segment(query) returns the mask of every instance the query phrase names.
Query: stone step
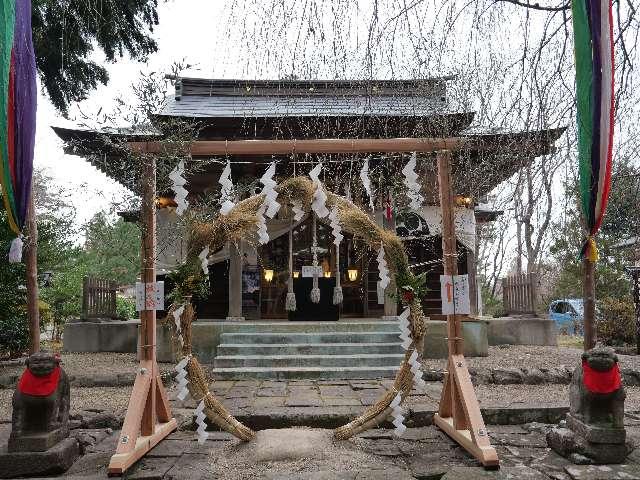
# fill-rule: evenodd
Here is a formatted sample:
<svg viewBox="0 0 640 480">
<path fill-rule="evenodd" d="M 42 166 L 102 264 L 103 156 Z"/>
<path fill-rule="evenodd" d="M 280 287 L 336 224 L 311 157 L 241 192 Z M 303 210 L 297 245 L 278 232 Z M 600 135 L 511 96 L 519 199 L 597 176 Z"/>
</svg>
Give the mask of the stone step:
<svg viewBox="0 0 640 480">
<path fill-rule="evenodd" d="M 222 333 L 221 338 L 221 344 L 297 344 L 304 343 L 308 344 L 343 343 L 390 343 L 398 341 L 398 336 L 399 332 L 385 332 L 381 333 L 373 332 L 358 332 L 349 331 L 345 332 L 332 332 L 328 333 L 310 332 L 282 333 Z"/>
<path fill-rule="evenodd" d="M 295 322 L 289 321 L 267 322 L 225 322 L 221 324 L 223 333 L 312 333 L 349 332 L 394 332 L 399 331 L 399 325 L 397 321 L 346 321 L 332 322 L 328 321 L 320 322 Z M 208 323 L 199 319 L 194 325 L 202 323 Z"/>
<path fill-rule="evenodd" d="M 219 380 L 238 379 L 303 379 L 307 380 L 318 379 L 363 379 L 386 378 L 393 378 L 399 369 L 399 365 L 395 366 L 365 367 L 282 367 L 278 368 L 254 367 L 228 368 L 215 368 L 212 372 L 214 378 Z"/>
<path fill-rule="evenodd" d="M 342 355 L 279 355 L 269 356 L 255 355 L 247 356 L 243 355 L 231 356 L 225 356 L 219 355 L 214 359 L 214 368 L 262 367 L 274 368 L 289 367 L 368 367 L 391 366 L 399 366 L 404 356 L 403 354 L 346 354 Z M 344 352 L 349 351 L 345 349 Z"/>
<path fill-rule="evenodd" d="M 404 353 L 399 341 L 398 342 L 380 343 L 326 343 L 322 344 L 314 343 L 286 344 L 222 344 L 218 346 L 217 354 L 223 356 L 246 355 L 338 355 L 347 353 L 355 355 L 358 354 L 393 354 Z"/>
</svg>

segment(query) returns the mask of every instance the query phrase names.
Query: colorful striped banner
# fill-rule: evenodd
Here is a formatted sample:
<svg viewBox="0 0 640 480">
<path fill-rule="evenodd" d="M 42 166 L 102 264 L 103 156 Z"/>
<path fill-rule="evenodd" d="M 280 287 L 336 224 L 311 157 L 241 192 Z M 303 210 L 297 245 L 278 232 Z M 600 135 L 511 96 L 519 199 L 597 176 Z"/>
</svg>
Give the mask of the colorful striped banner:
<svg viewBox="0 0 640 480">
<path fill-rule="evenodd" d="M 26 220 L 31 191 L 36 121 L 37 94 L 35 57 L 32 40 L 31 17 L 31 0 L 0 0 L 0 170 L 0 182 L 3 200 L 10 228 L 18 237 L 12 246 L 10 260 L 20 260 L 15 254 L 17 245 L 21 245 L 20 239 Z"/>
<path fill-rule="evenodd" d="M 606 210 L 611 180 L 612 155 L 614 122 L 614 62 L 612 5 L 610 0 L 572 0 L 572 10 L 576 71 L 576 88 L 578 131 L 578 148 L 581 202 L 588 235 L 581 254 L 594 262 L 598 255 L 594 238 L 601 224 Z"/>
</svg>

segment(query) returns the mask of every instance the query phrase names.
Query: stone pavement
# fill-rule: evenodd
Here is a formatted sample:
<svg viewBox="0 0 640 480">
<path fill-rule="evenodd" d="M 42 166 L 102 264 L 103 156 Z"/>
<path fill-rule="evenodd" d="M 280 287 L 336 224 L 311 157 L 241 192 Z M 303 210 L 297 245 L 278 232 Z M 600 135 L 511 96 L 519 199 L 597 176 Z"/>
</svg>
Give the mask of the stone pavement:
<svg viewBox="0 0 640 480">
<path fill-rule="evenodd" d="M 327 439 L 327 443 L 308 459 L 294 459 L 278 461 L 256 460 L 261 448 L 258 441 L 243 443 L 226 433 L 212 432 L 210 437 L 201 447 L 195 440 L 194 432 L 178 431 L 157 446 L 124 476 L 131 480 L 173 479 L 268 480 L 406 480 L 417 479 L 472 480 L 478 479 L 587 480 L 640 479 L 640 454 L 632 453 L 625 465 L 605 466 L 573 465 L 546 447 L 545 434 L 548 425 L 529 424 L 520 426 L 491 426 L 488 431 L 500 457 L 501 469 L 497 471 L 486 471 L 468 454 L 433 426 L 408 429 L 402 439 L 395 438 L 391 430 L 372 430 L 348 441 L 338 442 L 331 441 L 331 432 L 316 430 L 317 434 Z M 76 431 L 82 440 L 84 455 L 63 478 L 88 479 L 106 479 L 106 466 L 118 438 L 118 431 Z M 640 436 L 640 420 L 628 417 L 629 430 L 632 436 Z"/>
<path fill-rule="evenodd" d="M 281 381 L 259 380 L 215 381 L 211 386 L 212 391 L 237 419 L 254 429 L 279 428 L 294 426 L 305 426 L 323 428 L 334 428 L 347 423 L 377 401 L 393 383 L 392 379 L 379 380 L 299 380 Z M 527 391 L 519 396 L 530 400 L 525 403 L 509 400 L 515 396 L 509 392 L 504 392 L 495 399 L 496 394 L 488 395 L 479 390 L 479 399 L 486 422 L 490 424 L 515 424 L 535 421 L 550 423 L 558 421 L 568 410 L 564 390 L 560 390 L 561 401 L 547 391 L 540 395 L 540 386 L 517 386 L 518 389 L 535 389 L 536 393 Z M 407 425 L 411 427 L 431 425 L 433 414 L 437 411 L 442 387 L 441 382 L 427 382 L 425 392 L 420 392 L 414 389 L 404 404 L 409 410 Z M 181 402 L 176 399 L 176 388 L 168 391 L 174 413 L 181 416 L 188 422 L 197 403 L 191 399 Z"/>
</svg>

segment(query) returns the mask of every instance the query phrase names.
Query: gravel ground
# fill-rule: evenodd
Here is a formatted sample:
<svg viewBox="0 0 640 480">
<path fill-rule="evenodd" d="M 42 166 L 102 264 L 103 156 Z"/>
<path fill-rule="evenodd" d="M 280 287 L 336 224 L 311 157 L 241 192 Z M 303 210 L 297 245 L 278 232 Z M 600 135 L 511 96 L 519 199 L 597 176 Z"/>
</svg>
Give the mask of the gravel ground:
<svg viewBox="0 0 640 480">
<path fill-rule="evenodd" d="M 580 363 L 581 349 L 565 347 L 537 346 L 510 345 L 502 347 L 489 347 L 489 357 L 468 357 L 467 362 L 470 368 L 494 369 L 499 368 L 546 368 L 557 367 L 561 365 L 572 367 L 576 366 Z M 618 355 L 620 368 L 629 368 L 640 369 L 640 356 Z M 424 359 L 423 364 L 430 369 L 444 369 L 446 365 L 446 359 Z"/>
<path fill-rule="evenodd" d="M 111 374 L 134 373 L 138 362 L 135 354 L 102 352 L 98 353 L 62 353 L 62 365 L 68 375 L 80 375 L 103 374 L 107 373 Z M 24 367 L 21 365 L 0 366 L 0 374 L 17 374 L 22 372 Z M 173 365 L 160 363 L 160 371 L 170 370 Z"/>
<path fill-rule="evenodd" d="M 73 387 L 71 391 L 71 412 L 73 413 L 81 410 L 90 409 L 99 409 L 104 410 L 118 414 L 125 411 L 127 407 L 131 391 L 131 387 L 110 387 L 88 388 L 77 388 Z M 13 390 L 7 389 L 0 389 L 0 422 L 5 422 L 10 420 L 11 412 L 11 399 L 13 394 Z"/>
<path fill-rule="evenodd" d="M 255 461 L 254 448 L 254 442 L 248 444 L 235 439 L 230 441 L 221 450 L 216 450 L 211 463 L 211 472 L 207 472 L 209 477 L 227 480 L 247 480 L 259 478 L 266 474 L 276 472 L 283 477 L 287 474 L 322 471 L 326 470 L 346 472 L 364 470 L 385 470 L 398 467 L 395 458 L 373 455 L 363 450 L 362 445 L 365 441 L 357 438 L 346 442 L 331 442 L 326 444 L 318 445 L 319 458 L 307 458 L 296 460 L 288 460 L 260 462 Z"/>
</svg>

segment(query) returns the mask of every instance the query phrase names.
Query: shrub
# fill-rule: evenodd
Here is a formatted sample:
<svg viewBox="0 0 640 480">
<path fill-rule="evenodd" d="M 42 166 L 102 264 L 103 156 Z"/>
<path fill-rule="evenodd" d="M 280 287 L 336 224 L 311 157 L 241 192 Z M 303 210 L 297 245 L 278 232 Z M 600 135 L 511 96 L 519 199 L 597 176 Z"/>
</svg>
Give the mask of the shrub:
<svg viewBox="0 0 640 480">
<path fill-rule="evenodd" d="M 134 300 L 118 296 L 116 299 L 116 310 L 118 319 L 127 320 L 137 318 L 137 314 Z"/>
<path fill-rule="evenodd" d="M 636 342 L 636 335 L 635 312 L 634 306 L 632 300 L 622 300 L 611 297 L 605 297 L 598 301 L 598 307 L 596 315 L 596 321 L 597 339 L 606 345 L 615 346 L 626 344 L 632 344 Z"/>
<path fill-rule="evenodd" d="M 29 344 L 29 333 L 28 324 L 26 316 L 20 315 L 0 318 L 0 357 L 5 358 L 13 358 L 19 356 L 24 352 L 28 350 Z"/>
</svg>

